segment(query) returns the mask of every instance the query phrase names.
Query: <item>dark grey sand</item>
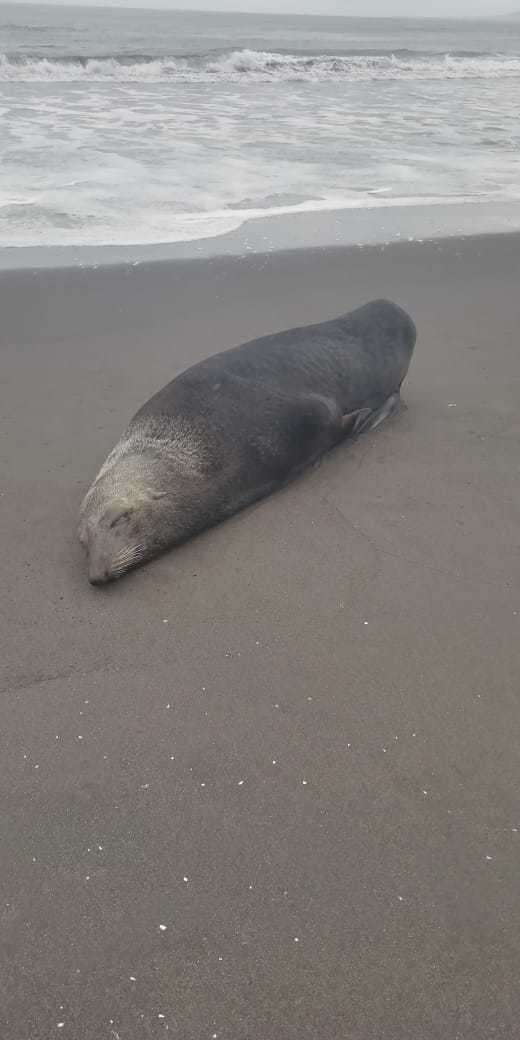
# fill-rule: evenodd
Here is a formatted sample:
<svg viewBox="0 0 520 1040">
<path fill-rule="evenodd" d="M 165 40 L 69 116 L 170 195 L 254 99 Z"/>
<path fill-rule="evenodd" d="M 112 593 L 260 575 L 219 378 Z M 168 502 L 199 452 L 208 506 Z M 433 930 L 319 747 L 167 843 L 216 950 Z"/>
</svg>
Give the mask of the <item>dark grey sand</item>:
<svg viewBox="0 0 520 1040">
<path fill-rule="evenodd" d="M 0 1033 L 2 1040 L 138 1040 L 165 1036 L 197 1040 L 513 1040 L 520 1020 L 520 514 L 520 239 L 512 236 L 355 251 L 319 251 L 122 269 L 5 274 L 0 277 L 1 395 L 1 899 L 2 947 Z M 419 327 L 418 349 L 404 393 L 408 409 L 381 429 L 340 450 L 290 488 L 106 590 L 89 588 L 75 527 L 80 497 L 135 408 L 182 367 L 214 351 L 283 327 L 328 318 L 381 294 L 408 307 Z"/>
</svg>

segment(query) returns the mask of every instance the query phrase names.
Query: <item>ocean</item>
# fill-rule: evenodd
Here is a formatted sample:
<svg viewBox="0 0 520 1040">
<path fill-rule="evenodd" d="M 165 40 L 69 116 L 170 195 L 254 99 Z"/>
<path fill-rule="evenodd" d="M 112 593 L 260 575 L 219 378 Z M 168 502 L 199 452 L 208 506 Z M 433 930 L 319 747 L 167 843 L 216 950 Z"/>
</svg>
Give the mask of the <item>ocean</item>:
<svg viewBox="0 0 520 1040">
<path fill-rule="evenodd" d="M 221 235 L 258 216 L 305 211 L 374 209 L 471 202 L 518 202 L 520 198 L 520 21 L 441 21 L 272 16 L 9 5 L 0 7 L 0 246 L 91 246 L 185 242 Z"/>
</svg>

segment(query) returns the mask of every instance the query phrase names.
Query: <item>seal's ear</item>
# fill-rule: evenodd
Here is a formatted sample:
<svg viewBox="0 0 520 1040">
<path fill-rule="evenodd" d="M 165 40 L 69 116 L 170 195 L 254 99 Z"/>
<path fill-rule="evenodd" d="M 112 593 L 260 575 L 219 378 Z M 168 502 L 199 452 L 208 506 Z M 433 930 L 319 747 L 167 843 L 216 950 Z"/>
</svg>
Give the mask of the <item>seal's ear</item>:
<svg viewBox="0 0 520 1040">
<path fill-rule="evenodd" d="M 366 408 L 342 415 L 342 426 L 343 430 L 346 435 L 355 435 L 361 432 L 364 428 L 372 413 L 370 408 Z"/>
<path fill-rule="evenodd" d="M 87 536 L 87 525 L 85 520 L 81 518 L 78 528 L 78 537 L 80 542 L 82 546 L 86 547 L 88 539 Z"/>
</svg>

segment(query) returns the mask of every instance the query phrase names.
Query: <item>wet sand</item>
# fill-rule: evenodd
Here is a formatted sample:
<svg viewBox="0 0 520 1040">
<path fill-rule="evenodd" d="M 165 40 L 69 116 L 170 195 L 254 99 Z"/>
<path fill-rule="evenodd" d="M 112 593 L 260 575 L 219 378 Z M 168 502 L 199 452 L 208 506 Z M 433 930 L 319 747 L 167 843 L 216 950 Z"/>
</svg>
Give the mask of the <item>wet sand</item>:
<svg viewBox="0 0 520 1040">
<path fill-rule="evenodd" d="M 0 528 L 2 543 L 0 714 L 2 991 L 0 1025 L 1 1040 L 138 1040 L 165 1036 L 200 1040 L 512 1040 L 520 1016 L 520 590 L 519 585 L 520 237 L 506 236 L 356 250 L 322 250 L 97 270 L 31 271 L 0 274 Z M 90 588 L 74 528 L 83 490 L 137 406 L 184 365 L 258 334 L 330 317 L 382 294 L 411 310 L 420 336 L 404 395 L 407 409 L 379 430 L 343 447 L 291 487 L 110 588 Z"/>
</svg>

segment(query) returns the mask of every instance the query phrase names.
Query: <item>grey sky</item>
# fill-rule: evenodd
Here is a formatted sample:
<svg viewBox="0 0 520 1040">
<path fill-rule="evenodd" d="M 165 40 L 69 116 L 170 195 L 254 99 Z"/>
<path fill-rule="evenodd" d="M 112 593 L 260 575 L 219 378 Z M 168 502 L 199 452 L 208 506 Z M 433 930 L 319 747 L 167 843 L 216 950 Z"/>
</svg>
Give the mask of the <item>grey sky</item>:
<svg viewBox="0 0 520 1040">
<path fill-rule="evenodd" d="M 418 17 L 435 15 L 442 16 L 466 16 L 491 15 L 515 10 L 515 0 L 463 0 L 154 0 L 148 5 L 172 8 L 218 10 L 269 11 L 299 14 L 306 13 L 367 16 L 391 16 L 399 14 Z M 128 5 L 137 6 L 137 0 L 128 0 Z M 118 4 L 127 6 L 126 0 L 118 0 Z M 141 0 L 138 6 L 146 6 L 146 0 Z M 520 0 L 516 1 L 520 9 Z"/>
<path fill-rule="evenodd" d="M 443 16 L 451 15 L 478 16 L 510 11 L 515 9 L 515 0 L 501 2 L 501 0 L 153 0 L 148 4 L 143 0 L 116 0 L 119 6 L 159 6 L 167 8 L 219 10 L 268 11 L 294 13 L 313 13 L 320 14 L 389 16 L 402 14 L 416 17 L 436 15 Z"/>
<path fill-rule="evenodd" d="M 428 16 L 451 17 L 464 16 L 475 17 L 505 14 L 520 9 L 520 0 L 108 0 L 111 6 L 192 10 L 269 12 L 299 14 L 309 13 L 363 16 L 392 16 L 401 15 L 415 17 Z M 106 0 L 77 0 L 78 3 L 107 6 Z M 72 4 L 75 0 L 56 0 Z"/>
</svg>

